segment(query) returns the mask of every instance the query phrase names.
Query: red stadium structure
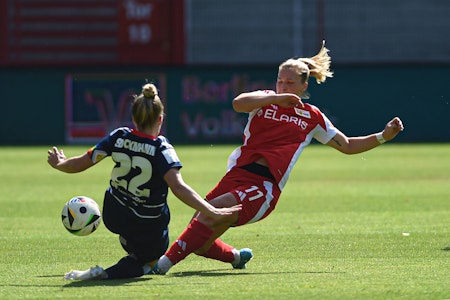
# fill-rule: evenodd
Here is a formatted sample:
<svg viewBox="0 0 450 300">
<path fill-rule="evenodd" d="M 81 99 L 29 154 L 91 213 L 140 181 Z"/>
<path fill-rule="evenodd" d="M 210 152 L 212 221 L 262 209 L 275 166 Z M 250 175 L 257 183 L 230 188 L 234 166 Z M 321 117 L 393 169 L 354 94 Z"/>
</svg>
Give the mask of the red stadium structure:
<svg viewBox="0 0 450 300">
<path fill-rule="evenodd" d="M 184 63 L 184 1 L 180 0 L 161 1 L 157 0 L 109 0 L 97 1 L 82 0 L 78 1 L 0 1 L 0 26 L 6 30 L 0 31 L 0 65 L 6 66 L 55 65 L 139 65 L 143 64 L 164 65 L 178 65 Z"/>
</svg>

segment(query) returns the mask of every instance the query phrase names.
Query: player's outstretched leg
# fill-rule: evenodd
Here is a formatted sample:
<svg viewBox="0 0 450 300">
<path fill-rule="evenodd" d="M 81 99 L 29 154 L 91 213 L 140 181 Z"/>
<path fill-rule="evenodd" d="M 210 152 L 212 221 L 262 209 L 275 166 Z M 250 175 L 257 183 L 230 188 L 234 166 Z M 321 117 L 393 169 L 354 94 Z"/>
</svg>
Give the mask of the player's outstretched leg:
<svg viewBox="0 0 450 300">
<path fill-rule="evenodd" d="M 232 264 L 233 268 L 238 269 L 246 269 L 246 263 L 252 259 L 253 255 L 252 250 L 248 248 L 244 248 L 240 250 L 238 250 L 232 246 L 223 242 L 220 238 L 216 238 L 207 251 L 203 253 L 199 253 L 198 255 L 208 258 L 230 263 Z"/>
<path fill-rule="evenodd" d="M 205 225 L 203 223 L 199 222 L 197 218 L 194 218 L 177 239 L 166 252 L 159 260 L 155 267 L 153 268 L 152 273 L 157 274 L 163 275 L 167 273 L 170 268 L 201 247 L 211 238 L 213 231 Z"/>
</svg>

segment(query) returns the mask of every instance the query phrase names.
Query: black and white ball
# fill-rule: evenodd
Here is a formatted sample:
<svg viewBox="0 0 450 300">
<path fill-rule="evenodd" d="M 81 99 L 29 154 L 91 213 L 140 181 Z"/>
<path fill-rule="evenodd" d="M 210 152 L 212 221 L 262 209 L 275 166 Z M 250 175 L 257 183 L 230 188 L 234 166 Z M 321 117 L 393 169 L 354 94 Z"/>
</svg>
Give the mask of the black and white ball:
<svg viewBox="0 0 450 300">
<path fill-rule="evenodd" d="M 65 228 L 71 233 L 78 236 L 85 236 L 90 234 L 96 230 L 101 223 L 101 214 L 100 209 L 97 203 L 92 199 L 88 197 L 84 196 L 76 196 L 69 200 L 64 206 L 62 212 L 62 222 Z"/>
</svg>

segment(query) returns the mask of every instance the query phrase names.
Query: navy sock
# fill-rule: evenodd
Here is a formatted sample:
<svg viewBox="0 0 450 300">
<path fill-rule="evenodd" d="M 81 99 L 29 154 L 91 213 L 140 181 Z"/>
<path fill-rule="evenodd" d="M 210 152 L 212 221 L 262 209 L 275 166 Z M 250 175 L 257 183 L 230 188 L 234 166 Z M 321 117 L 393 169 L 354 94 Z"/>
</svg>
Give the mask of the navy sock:
<svg viewBox="0 0 450 300">
<path fill-rule="evenodd" d="M 143 274 L 143 265 L 134 258 L 129 256 L 125 256 L 117 264 L 110 267 L 105 270 L 108 275 L 108 279 L 118 279 L 131 278 L 140 277 L 145 274 Z"/>
</svg>

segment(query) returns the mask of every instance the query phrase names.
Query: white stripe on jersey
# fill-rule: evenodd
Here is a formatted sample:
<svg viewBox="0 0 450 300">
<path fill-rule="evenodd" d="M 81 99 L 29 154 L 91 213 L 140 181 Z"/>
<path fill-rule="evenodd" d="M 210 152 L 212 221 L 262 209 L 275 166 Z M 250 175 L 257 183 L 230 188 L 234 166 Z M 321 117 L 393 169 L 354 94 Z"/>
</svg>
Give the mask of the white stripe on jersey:
<svg viewBox="0 0 450 300">
<path fill-rule="evenodd" d="M 247 224 L 253 223 L 261 219 L 270 207 L 270 204 L 274 197 L 272 192 L 273 190 L 273 185 L 272 183 L 268 181 L 264 181 L 264 186 L 266 190 L 266 199 L 264 203 L 261 206 L 258 212 Z"/>
<path fill-rule="evenodd" d="M 170 164 L 174 162 L 179 162 L 179 159 L 177 155 L 175 150 L 173 148 L 169 148 L 164 150 L 163 149 L 162 153 L 168 164 Z"/>
<path fill-rule="evenodd" d="M 238 147 L 232 152 L 228 158 L 227 165 L 227 172 L 236 165 L 236 160 L 240 157 L 241 153 L 241 147 L 245 145 L 246 145 L 248 139 L 250 138 L 251 134 L 249 128 L 250 128 L 251 120 L 255 115 L 258 110 L 260 110 L 260 108 L 250 112 L 248 117 L 248 121 L 245 128 L 244 129 L 244 134 L 245 138 L 244 142 L 242 146 Z"/>
</svg>

